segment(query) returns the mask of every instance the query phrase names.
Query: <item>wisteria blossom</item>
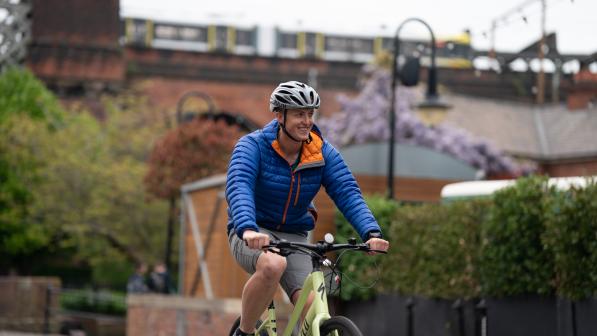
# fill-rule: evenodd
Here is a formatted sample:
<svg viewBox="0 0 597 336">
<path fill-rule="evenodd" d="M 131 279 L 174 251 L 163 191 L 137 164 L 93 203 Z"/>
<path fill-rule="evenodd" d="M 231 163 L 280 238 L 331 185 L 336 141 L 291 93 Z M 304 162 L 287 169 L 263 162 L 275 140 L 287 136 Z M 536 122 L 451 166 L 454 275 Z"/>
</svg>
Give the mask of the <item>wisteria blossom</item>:
<svg viewBox="0 0 597 336">
<path fill-rule="evenodd" d="M 429 148 L 449 155 L 459 159 L 478 169 L 483 170 L 486 175 L 501 174 L 517 175 L 529 168 L 522 168 L 485 140 L 476 138 L 464 130 L 447 126 L 441 126 L 429 127 L 416 117 L 411 108 L 419 98 L 415 89 L 398 86 L 396 93 L 396 131 L 395 135 L 397 143 L 411 144 Z M 351 98 L 344 96 L 337 97 L 341 105 L 341 110 L 327 118 L 320 118 L 317 122 L 327 139 L 337 147 L 342 147 L 350 145 L 384 141 L 389 139 L 388 115 L 391 87 L 391 80 L 390 73 L 386 70 L 369 66 L 364 71 L 364 77 L 360 84 L 361 90 L 357 97 Z"/>
</svg>

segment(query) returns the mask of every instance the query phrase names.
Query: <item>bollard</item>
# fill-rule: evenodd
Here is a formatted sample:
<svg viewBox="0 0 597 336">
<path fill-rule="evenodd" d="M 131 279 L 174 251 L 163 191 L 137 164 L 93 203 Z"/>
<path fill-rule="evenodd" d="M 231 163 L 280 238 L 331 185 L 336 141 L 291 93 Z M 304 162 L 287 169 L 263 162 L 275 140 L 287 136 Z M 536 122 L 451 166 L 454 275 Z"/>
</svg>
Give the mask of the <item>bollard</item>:
<svg viewBox="0 0 597 336">
<path fill-rule="evenodd" d="M 572 332 L 572 336 L 577 336 L 577 326 L 576 309 L 576 305 L 575 301 L 571 301 L 571 316 Z"/>
<path fill-rule="evenodd" d="M 481 299 L 481 300 L 475 307 L 475 336 L 487 336 L 487 309 L 485 300 Z"/>
<path fill-rule="evenodd" d="M 453 303 L 452 308 L 456 311 L 457 317 L 457 331 L 458 335 L 463 336 L 467 336 L 465 335 L 464 324 L 464 317 L 463 306 L 464 306 L 461 299 L 458 299 Z"/>
<path fill-rule="evenodd" d="M 407 318 L 406 333 L 407 336 L 413 336 L 414 334 L 414 316 L 413 311 L 414 301 L 412 297 L 409 297 L 405 303 L 406 311 Z"/>
</svg>

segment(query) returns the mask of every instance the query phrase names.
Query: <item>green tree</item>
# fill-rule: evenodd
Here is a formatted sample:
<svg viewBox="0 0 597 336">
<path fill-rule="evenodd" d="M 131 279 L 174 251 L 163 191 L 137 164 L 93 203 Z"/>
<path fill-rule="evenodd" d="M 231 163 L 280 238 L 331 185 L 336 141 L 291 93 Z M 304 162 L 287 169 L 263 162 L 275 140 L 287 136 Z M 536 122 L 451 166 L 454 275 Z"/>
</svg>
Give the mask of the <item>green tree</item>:
<svg viewBox="0 0 597 336">
<path fill-rule="evenodd" d="M 115 266 L 118 262 L 156 261 L 164 238 L 160 234 L 161 218 L 166 218 L 166 204 L 146 194 L 142 183 L 147 168 L 146 161 L 151 144 L 165 127 L 163 123 L 141 98 L 123 96 L 105 100 L 107 116 L 101 124 L 97 119 L 83 111 L 70 114 L 65 121 L 65 126 L 49 138 L 39 140 L 43 147 L 39 155 L 46 165 L 40 173 L 41 181 L 35 189 L 35 201 L 31 209 L 32 216 L 43 221 L 46 226 L 51 227 L 61 235 L 61 245 L 76 246 L 79 257 L 88 261 L 92 266 L 103 264 L 110 259 Z M 28 135 L 29 140 L 49 135 L 41 133 Z M 131 99 L 139 101 L 122 104 Z"/>
<path fill-rule="evenodd" d="M 23 82 L 27 80 L 34 82 L 21 91 L 2 91 L 2 104 L 13 102 L 14 108 L 2 109 L 0 150 L 0 252 L 8 257 L 1 261 L 8 266 L 24 269 L 34 255 L 45 257 L 59 251 L 71 251 L 64 256 L 71 265 L 91 265 L 95 283 L 111 285 L 127 280 L 119 271 L 137 261 L 155 262 L 161 254 L 164 238 L 161 232 L 163 220 L 167 215 L 167 204 L 148 195 L 142 186 L 147 167 L 146 162 L 154 141 L 167 128 L 162 114 L 147 103 L 146 99 L 132 92 L 103 99 L 107 116 L 100 122 L 80 107 L 68 112 L 63 111 L 56 99 L 28 72 L 13 72 L 0 80 L 0 87 L 7 87 L 5 81 Z M 28 98 L 3 97 L 8 95 L 29 94 Z"/>
<path fill-rule="evenodd" d="M 29 206 L 33 200 L 28 184 L 34 184 L 37 180 L 37 173 L 41 162 L 37 156 L 37 148 L 24 146 L 23 139 L 18 133 L 22 127 L 30 129 L 39 128 L 43 133 L 50 129 L 55 129 L 60 125 L 64 112 L 55 98 L 29 71 L 16 68 L 10 68 L 0 75 L 0 254 L 5 256 L 26 255 L 47 244 L 48 238 L 43 227 L 26 221 Z M 30 120 L 25 125 L 20 122 Z M 0 262 L 9 262 L 5 260 Z"/>
</svg>

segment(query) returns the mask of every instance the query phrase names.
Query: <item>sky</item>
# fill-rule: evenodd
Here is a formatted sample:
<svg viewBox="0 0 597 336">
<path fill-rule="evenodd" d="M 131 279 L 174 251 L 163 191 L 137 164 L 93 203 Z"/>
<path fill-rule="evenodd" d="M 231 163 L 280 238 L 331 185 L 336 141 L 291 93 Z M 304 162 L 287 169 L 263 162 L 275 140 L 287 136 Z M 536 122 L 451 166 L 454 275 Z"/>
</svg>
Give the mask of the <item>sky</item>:
<svg viewBox="0 0 597 336">
<path fill-rule="evenodd" d="M 204 1 L 196 0 L 120 0 L 121 16 L 148 18 L 182 23 L 209 24 L 213 23 L 296 29 L 353 35 L 372 35 L 393 36 L 398 26 L 408 18 L 417 17 L 428 23 L 437 37 L 444 37 L 458 34 L 468 28 L 471 32 L 472 44 L 475 49 L 486 50 L 490 47 L 489 31 L 493 20 L 497 20 L 495 44 L 497 51 L 518 51 L 539 38 L 541 34 L 541 0 L 391 0 L 303 0 L 299 1 L 227 0 Z M 559 52 L 566 54 L 571 53 L 590 54 L 597 51 L 597 0 L 546 0 L 546 32 L 557 32 Z M 429 34 L 423 25 L 410 21 L 400 32 L 400 38 L 428 38 Z"/>
</svg>

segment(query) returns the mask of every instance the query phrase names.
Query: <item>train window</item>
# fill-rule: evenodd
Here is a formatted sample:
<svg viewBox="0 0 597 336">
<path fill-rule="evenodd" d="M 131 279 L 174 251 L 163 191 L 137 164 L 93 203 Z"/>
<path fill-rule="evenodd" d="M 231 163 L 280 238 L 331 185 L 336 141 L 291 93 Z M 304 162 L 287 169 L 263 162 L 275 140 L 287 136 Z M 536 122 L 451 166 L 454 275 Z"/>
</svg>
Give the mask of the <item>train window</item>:
<svg viewBox="0 0 597 336">
<path fill-rule="evenodd" d="M 185 40 L 206 41 L 206 31 L 198 28 L 194 28 L 186 27 L 180 29 L 180 35 L 181 39 Z"/>
<path fill-rule="evenodd" d="M 332 51 L 347 51 L 349 48 L 349 42 L 348 38 L 333 36 L 327 36 L 326 35 L 324 45 L 325 43 L 325 51 L 327 52 Z"/>
<path fill-rule="evenodd" d="M 161 24 L 156 24 L 154 27 L 154 35 L 156 39 L 159 39 L 175 41 L 190 41 L 207 42 L 207 29 L 203 27 L 188 27 L 175 25 Z"/>
<path fill-rule="evenodd" d="M 175 26 L 166 25 L 158 24 L 160 25 L 155 25 L 155 38 L 162 39 L 166 39 L 173 40 L 178 39 L 178 32 Z"/>
<path fill-rule="evenodd" d="M 236 32 L 236 40 L 235 42 L 237 46 L 254 46 L 254 30 L 245 30 L 237 29 Z"/>
<path fill-rule="evenodd" d="M 279 33 L 279 45 L 281 49 L 296 49 L 297 47 L 297 37 L 296 33 L 285 33 L 281 32 L 283 33 Z"/>
<path fill-rule="evenodd" d="M 138 44 L 145 44 L 145 39 L 147 32 L 147 28 L 145 20 L 129 20 L 126 25 L 127 33 L 127 38 L 129 39 L 129 43 Z"/>
<path fill-rule="evenodd" d="M 215 49 L 220 50 L 226 50 L 227 46 L 228 36 L 228 30 L 226 26 L 216 26 L 215 35 Z"/>
<path fill-rule="evenodd" d="M 314 33 L 306 33 L 305 36 L 305 55 L 308 56 L 316 56 L 317 48 L 317 35 Z"/>
<path fill-rule="evenodd" d="M 352 40 L 352 52 L 359 53 L 368 54 L 372 54 L 373 52 L 373 39 L 357 38 L 353 39 Z"/>
</svg>

